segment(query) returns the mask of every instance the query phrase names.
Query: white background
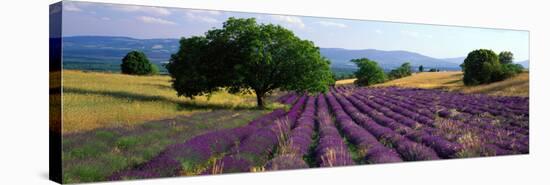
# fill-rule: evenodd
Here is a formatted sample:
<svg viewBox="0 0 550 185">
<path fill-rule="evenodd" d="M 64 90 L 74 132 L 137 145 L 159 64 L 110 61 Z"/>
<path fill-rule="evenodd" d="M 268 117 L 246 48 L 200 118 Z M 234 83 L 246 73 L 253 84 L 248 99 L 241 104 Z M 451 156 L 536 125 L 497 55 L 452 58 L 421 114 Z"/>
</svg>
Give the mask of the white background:
<svg viewBox="0 0 550 185">
<path fill-rule="evenodd" d="M 549 135 L 550 129 L 548 106 L 549 101 L 550 61 L 550 31 L 549 27 L 550 6 L 541 1 L 508 1 L 504 0 L 490 1 L 463 0 L 450 2 L 438 0 L 377 0 L 372 2 L 340 0 L 313 1 L 295 0 L 223 0 L 101 0 L 97 2 L 109 2 L 178 7 L 314 16 L 438 24 L 504 28 L 530 30 L 530 93 L 530 146 L 531 150 L 529 155 L 472 159 L 406 163 L 291 171 L 199 177 L 189 177 L 119 182 L 113 184 L 225 184 L 278 184 L 395 184 L 399 183 L 416 184 L 548 184 L 550 171 Z M 0 85 L 0 184 L 54 184 L 47 180 L 48 170 L 48 5 L 55 2 L 51 0 L 1 0 L 0 17 Z"/>
</svg>

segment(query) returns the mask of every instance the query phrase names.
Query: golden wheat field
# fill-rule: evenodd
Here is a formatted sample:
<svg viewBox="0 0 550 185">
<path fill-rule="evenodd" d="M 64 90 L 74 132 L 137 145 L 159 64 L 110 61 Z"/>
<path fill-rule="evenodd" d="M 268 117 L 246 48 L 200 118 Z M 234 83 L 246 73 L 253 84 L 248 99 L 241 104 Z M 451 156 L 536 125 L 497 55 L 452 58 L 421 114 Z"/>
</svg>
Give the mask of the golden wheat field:
<svg viewBox="0 0 550 185">
<path fill-rule="evenodd" d="M 521 96 L 525 97 L 529 96 L 529 72 L 524 72 L 514 77 L 502 81 L 489 84 L 474 86 L 465 86 L 462 81 L 463 74 L 460 72 L 454 71 L 456 72 L 430 72 L 416 73 L 411 76 L 390 81 L 380 84 L 374 85 L 374 87 L 385 87 L 392 86 L 416 88 L 437 89 L 465 92 L 466 93 L 479 93 L 502 96 Z M 345 80 L 341 80 L 336 82 L 337 85 L 341 85 L 352 84 L 356 79 L 347 79 Z"/>
<path fill-rule="evenodd" d="M 176 91 L 171 88 L 170 76 L 134 76 L 119 74 L 76 71 L 70 70 L 63 70 L 63 94 L 62 98 L 63 112 L 63 133 L 72 133 L 106 127 L 126 127 L 150 121 L 182 115 L 189 115 L 194 113 L 211 111 L 217 109 L 254 109 L 256 105 L 254 94 L 242 95 L 237 95 L 221 92 L 214 93 L 211 97 L 201 96 L 191 99 L 177 96 Z M 277 103 L 268 106 L 283 106 Z"/>
</svg>

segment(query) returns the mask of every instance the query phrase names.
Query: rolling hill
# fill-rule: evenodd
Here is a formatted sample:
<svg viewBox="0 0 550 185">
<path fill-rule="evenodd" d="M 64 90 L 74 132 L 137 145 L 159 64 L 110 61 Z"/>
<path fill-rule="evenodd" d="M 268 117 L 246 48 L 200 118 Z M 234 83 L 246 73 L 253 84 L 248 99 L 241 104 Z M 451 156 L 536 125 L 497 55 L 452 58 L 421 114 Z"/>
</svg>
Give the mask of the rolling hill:
<svg viewBox="0 0 550 185">
<path fill-rule="evenodd" d="M 473 86 L 465 86 L 462 81 L 463 73 L 456 71 L 452 71 L 450 72 L 430 72 L 416 73 L 410 76 L 374 85 L 374 87 L 391 87 L 393 86 L 411 88 L 437 89 L 449 91 L 456 91 L 466 93 L 476 93 L 501 96 L 516 96 L 529 97 L 529 72 L 524 72 L 513 77 L 505 80 L 488 84 Z M 350 85 L 357 79 L 344 79 L 336 82 L 336 85 Z"/>
<path fill-rule="evenodd" d="M 171 54 L 177 52 L 179 45 L 179 39 L 139 39 L 127 37 L 105 36 L 72 36 L 63 38 L 63 51 L 64 67 L 72 69 L 95 70 L 107 69 L 109 71 L 116 71 L 121 59 L 127 53 L 132 50 L 138 50 L 142 51 L 155 63 L 159 65 L 169 60 Z M 437 68 L 443 70 L 460 70 L 458 60 L 443 59 L 439 59 L 408 51 L 387 51 L 372 49 L 354 50 L 338 48 L 320 48 L 321 54 L 326 57 L 332 62 L 331 67 L 336 70 L 343 72 L 350 72 L 355 70 L 356 66 L 348 60 L 365 57 L 378 62 L 384 70 L 390 70 L 397 67 L 405 62 L 410 62 L 415 69 L 417 66 L 422 65 L 427 69 L 432 68 Z"/>
<path fill-rule="evenodd" d="M 353 50 L 337 48 L 321 48 L 320 50 L 322 55 L 326 57 L 332 61 L 332 67 L 343 68 L 347 68 L 356 69 L 356 66 L 352 63 L 348 61 L 355 58 L 360 58 L 365 57 L 378 62 L 380 66 L 386 70 L 390 70 L 394 68 L 399 67 L 402 63 L 406 62 L 410 62 L 415 69 L 418 66 L 422 65 L 426 68 L 437 68 L 443 70 L 460 70 L 459 64 L 448 62 L 444 60 L 430 57 L 416 53 L 407 51 L 387 51 L 371 49 L 359 50 Z"/>
</svg>

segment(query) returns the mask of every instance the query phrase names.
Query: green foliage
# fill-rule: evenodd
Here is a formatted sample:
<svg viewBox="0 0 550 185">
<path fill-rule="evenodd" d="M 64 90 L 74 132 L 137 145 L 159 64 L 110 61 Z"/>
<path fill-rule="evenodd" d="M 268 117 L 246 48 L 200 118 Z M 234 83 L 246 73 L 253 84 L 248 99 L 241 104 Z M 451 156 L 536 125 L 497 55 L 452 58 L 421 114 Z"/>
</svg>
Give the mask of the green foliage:
<svg viewBox="0 0 550 185">
<path fill-rule="evenodd" d="M 137 145 L 140 141 L 136 136 L 125 136 L 120 138 L 116 141 L 116 145 L 119 149 L 123 149 L 126 150 L 132 148 Z"/>
<path fill-rule="evenodd" d="M 480 50 L 475 50 L 469 53 L 463 64 L 461 66 L 464 72 L 464 76 L 463 80 L 465 85 L 473 85 L 484 84 L 503 80 L 509 78 L 518 74 L 522 72 L 523 68 L 521 65 L 512 63 L 513 59 L 513 53 L 506 51 L 501 52 L 498 56 L 491 50 L 483 49 L 478 49 Z"/>
<path fill-rule="evenodd" d="M 122 59 L 121 70 L 123 74 L 140 75 L 146 75 L 153 74 L 153 63 L 152 65 L 146 55 L 142 52 L 136 51 L 131 51 Z M 158 68 L 156 68 L 156 73 L 158 73 Z"/>
<path fill-rule="evenodd" d="M 151 73 L 149 74 L 153 75 L 157 75 L 161 72 L 160 71 L 158 67 L 158 66 L 152 63 L 151 64 Z"/>
<path fill-rule="evenodd" d="M 352 59 L 351 62 L 355 63 L 359 68 L 355 73 L 356 78 L 358 79 L 354 82 L 358 85 L 363 86 L 367 86 L 375 84 L 384 82 L 386 80 L 386 76 L 384 72 L 376 62 L 368 59 L 366 58 L 362 58 L 358 59 Z"/>
<path fill-rule="evenodd" d="M 113 132 L 100 130 L 95 133 L 96 137 L 104 140 L 109 140 L 113 139 L 118 136 Z"/>
<path fill-rule="evenodd" d="M 522 72 L 524 68 L 523 67 L 523 66 L 519 64 L 514 64 L 511 63 L 507 64 L 502 64 L 501 67 L 500 73 L 497 78 L 497 80 L 503 80 L 514 76 Z"/>
<path fill-rule="evenodd" d="M 412 73 L 411 66 L 409 62 L 405 62 L 399 67 L 395 69 L 390 71 L 388 75 L 389 78 L 392 79 L 396 79 L 401 78 L 412 75 Z"/>
<path fill-rule="evenodd" d="M 464 61 L 464 76 L 463 81 L 465 85 L 474 85 L 490 83 L 496 81 L 500 80 L 502 72 L 500 63 L 498 57 L 492 50 L 484 49 L 479 49 L 473 51 L 469 53 L 467 57 Z"/>
<path fill-rule="evenodd" d="M 105 173 L 104 170 L 104 166 L 100 166 L 94 165 L 96 166 L 83 165 L 79 165 L 75 167 L 75 169 L 71 172 L 70 176 L 75 176 L 79 178 L 77 182 L 81 181 L 82 182 L 88 182 L 99 181 L 104 180 Z M 67 179 L 63 180 L 68 183 L 69 183 L 76 180 Z"/>
<path fill-rule="evenodd" d="M 512 64 L 514 57 L 513 58 L 513 53 L 509 51 L 502 51 L 501 53 L 500 51 L 498 58 L 499 56 L 499 60 L 501 64 Z"/>
<path fill-rule="evenodd" d="M 101 155 L 103 151 L 105 151 L 108 147 L 104 142 L 100 141 L 92 141 L 94 142 L 90 142 L 86 143 L 86 145 L 79 147 L 72 148 L 69 152 L 67 157 L 71 158 L 82 159 L 94 157 L 99 156 Z"/>
<path fill-rule="evenodd" d="M 424 68 L 423 65 L 420 65 L 418 69 L 419 72 L 424 72 Z"/>
<path fill-rule="evenodd" d="M 181 39 L 179 51 L 171 57 L 170 63 L 166 66 L 172 78 L 173 85 L 179 96 L 193 97 L 200 95 L 208 95 L 223 88 L 232 93 L 256 93 L 258 107 L 264 108 L 263 98 L 276 89 L 303 92 L 327 92 L 329 84 L 335 83 L 329 67 L 330 62 L 320 54 L 319 49 L 310 41 L 300 39 L 292 32 L 278 25 L 266 24 L 258 24 L 253 18 L 245 19 L 230 18 L 223 24 L 223 28 L 210 30 L 203 36 L 197 36 Z"/>
</svg>

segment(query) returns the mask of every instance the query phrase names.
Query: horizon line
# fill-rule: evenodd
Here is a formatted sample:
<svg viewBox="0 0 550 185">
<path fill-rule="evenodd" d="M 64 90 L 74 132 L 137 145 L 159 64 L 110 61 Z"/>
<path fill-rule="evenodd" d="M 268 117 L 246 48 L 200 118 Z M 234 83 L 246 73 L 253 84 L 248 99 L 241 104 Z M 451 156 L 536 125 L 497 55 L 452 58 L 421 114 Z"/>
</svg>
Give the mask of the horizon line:
<svg viewBox="0 0 550 185">
<path fill-rule="evenodd" d="M 384 50 L 373 48 L 355 49 L 339 47 L 323 47 L 317 46 L 318 48 L 323 49 L 339 49 L 356 51 L 367 50 L 374 50 L 388 52 L 406 52 L 413 53 L 417 54 L 436 59 L 444 60 L 445 59 L 463 58 L 467 57 L 467 55 L 463 56 L 449 57 L 442 58 L 434 57 L 419 52 L 406 50 Z M 140 40 L 179 40 L 184 37 L 178 38 L 142 38 L 129 36 L 113 35 L 69 35 L 67 36 L 62 36 L 62 38 L 73 37 L 116 37 L 133 39 Z M 514 63 L 526 62 L 530 62 L 530 58 L 526 58 L 528 59 L 514 61 Z M 477 48 L 480 49 L 487 49 L 485 48 Z"/>
</svg>

